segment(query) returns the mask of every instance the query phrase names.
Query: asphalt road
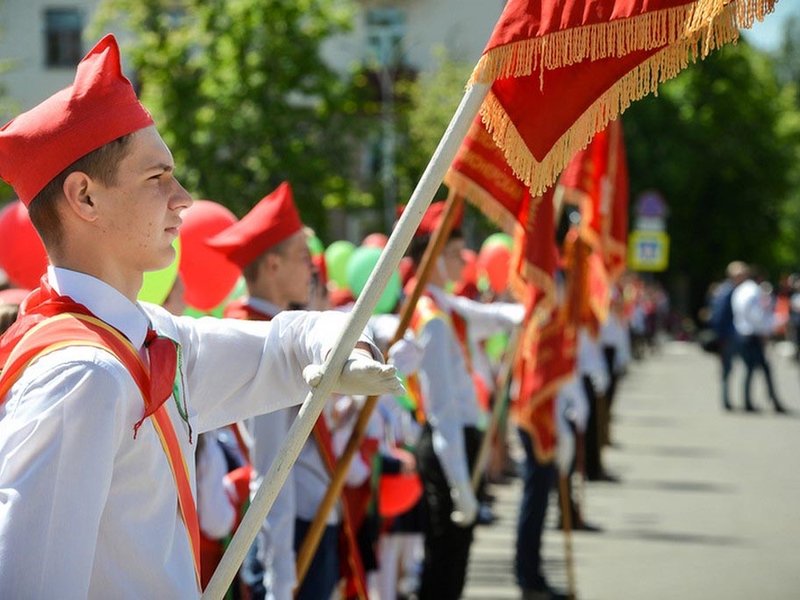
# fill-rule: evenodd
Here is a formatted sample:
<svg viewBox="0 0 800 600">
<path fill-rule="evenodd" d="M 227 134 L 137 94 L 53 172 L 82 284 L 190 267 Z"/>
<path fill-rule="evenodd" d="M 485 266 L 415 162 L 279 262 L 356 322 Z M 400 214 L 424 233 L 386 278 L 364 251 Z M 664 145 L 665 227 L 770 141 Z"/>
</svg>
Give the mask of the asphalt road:
<svg viewBox="0 0 800 600">
<path fill-rule="evenodd" d="M 691 344 L 667 342 L 658 353 L 634 364 L 620 387 L 612 423 L 613 446 L 605 450 L 604 459 L 608 470 L 619 477 L 619 483 L 588 483 L 585 489 L 585 518 L 603 529 L 601 533 L 575 533 L 573 539 L 578 599 L 781 599 L 800 598 L 800 370 L 777 346 L 770 351 L 777 388 L 786 406 L 795 412 L 785 417 L 771 411 L 760 374 L 755 377 L 755 402 L 761 413 L 725 412 L 721 409 L 717 361 Z M 476 600 L 519 598 L 512 571 L 515 521 L 520 491 L 518 479 L 508 485 L 493 486 L 498 522 L 477 529 L 465 598 Z M 564 536 L 553 527 L 556 514 L 553 494 L 543 544 L 545 573 L 552 584 L 566 590 Z M 732 379 L 733 401 L 740 408 L 742 368 L 737 364 Z"/>
</svg>

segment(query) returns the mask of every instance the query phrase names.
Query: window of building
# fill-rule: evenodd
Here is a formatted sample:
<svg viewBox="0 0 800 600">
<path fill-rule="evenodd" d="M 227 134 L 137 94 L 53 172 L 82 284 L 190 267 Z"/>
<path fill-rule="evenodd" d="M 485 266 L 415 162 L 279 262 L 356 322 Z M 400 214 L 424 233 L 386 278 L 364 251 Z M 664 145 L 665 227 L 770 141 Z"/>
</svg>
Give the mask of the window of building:
<svg viewBox="0 0 800 600">
<path fill-rule="evenodd" d="M 80 8 L 47 8 L 44 13 L 45 25 L 45 65 L 50 68 L 75 67 L 83 56 L 82 38 L 83 22 L 83 14 Z"/>
<path fill-rule="evenodd" d="M 403 62 L 403 39 L 406 31 L 405 12 L 396 8 L 387 7 L 370 9 L 366 15 L 368 58 L 375 61 L 383 67 L 395 66 Z"/>
</svg>

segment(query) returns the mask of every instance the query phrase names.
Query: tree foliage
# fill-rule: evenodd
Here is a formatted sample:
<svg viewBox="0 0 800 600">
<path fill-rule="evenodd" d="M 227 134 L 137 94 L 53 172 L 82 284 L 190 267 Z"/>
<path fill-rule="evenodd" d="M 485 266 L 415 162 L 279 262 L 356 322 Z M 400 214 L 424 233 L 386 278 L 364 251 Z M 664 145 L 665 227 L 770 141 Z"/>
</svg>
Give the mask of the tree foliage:
<svg viewBox="0 0 800 600">
<path fill-rule="evenodd" d="M 797 174 L 800 155 L 800 125 L 793 87 L 779 83 L 772 58 L 742 42 L 725 48 L 686 70 L 682 75 L 662 86 L 657 97 L 651 96 L 631 106 L 624 116 L 630 166 L 632 198 L 646 189 L 658 189 L 666 198 L 670 211 L 668 223 L 671 240 L 670 273 L 689 279 L 692 308 L 699 306 L 708 283 L 721 275 L 727 262 L 736 259 L 757 263 L 773 273 L 800 264 L 799 230 L 800 212 L 797 208 Z"/>
<path fill-rule="evenodd" d="M 101 19 L 122 19 L 134 35 L 126 56 L 131 58 L 143 102 L 153 113 L 163 137 L 172 150 L 181 180 L 194 195 L 219 201 L 241 215 L 283 180 L 291 181 L 302 217 L 313 226 L 325 228 L 323 201 L 331 197 L 344 204 L 350 190 L 349 170 L 354 118 L 357 109 L 348 80 L 336 74 L 320 57 L 321 43 L 331 36 L 347 30 L 351 17 L 350 5 L 334 0 L 108 0 Z"/>
</svg>

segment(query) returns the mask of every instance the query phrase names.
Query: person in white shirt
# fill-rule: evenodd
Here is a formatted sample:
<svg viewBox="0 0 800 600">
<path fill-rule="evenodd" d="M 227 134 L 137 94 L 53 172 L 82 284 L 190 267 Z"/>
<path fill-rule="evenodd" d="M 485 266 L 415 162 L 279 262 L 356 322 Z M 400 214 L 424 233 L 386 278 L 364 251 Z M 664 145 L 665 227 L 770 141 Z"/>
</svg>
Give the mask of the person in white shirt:
<svg viewBox="0 0 800 600">
<path fill-rule="evenodd" d="M 286 181 L 263 198 L 241 219 L 210 239 L 206 243 L 242 269 L 248 292 L 247 296 L 230 304 L 225 311 L 225 317 L 254 321 L 270 321 L 293 304 L 305 305 L 309 298 L 312 272 L 311 257 L 301 219 L 294 203 L 291 186 Z M 260 536 L 257 562 L 247 564 L 254 577 L 261 570 L 265 594 L 275 600 L 291 600 L 297 583 L 294 545 L 297 498 L 295 492 L 298 469 L 293 468 L 270 510 Z M 254 417 L 249 424 L 254 442 L 252 490 L 257 490 L 282 447 L 296 414 L 294 407 Z"/>
<path fill-rule="evenodd" d="M 113 36 L 105 36 L 79 64 L 74 84 L 0 128 L 0 172 L 28 208 L 52 264 L 41 287 L 25 300 L 19 321 L 0 339 L 0 356 L 4 362 L 35 324 L 70 310 L 76 323 L 94 323 L 119 342 L 115 347 L 90 345 L 54 347 L 14 374 L 18 378 L 0 400 L 0 591 L 8 598 L 198 598 L 194 457 L 197 434 L 297 402 L 308 389 L 303 370 L 313 383 L 344 322 L 340 315 L 301 313 L 282 315 L 268 324 L 172 316 L 161 307 L 136 302 L 144 271 L 166 268 L 173 259 L 181 212 L 193 202 L 175 178 L 173 158 L 121 70 L 118 47 Z M 365 337 L 346 363 L 335 387 L 341 393 L 394 393 L 399 385 L 393 368 L 373 360 L 376 351 Z M 132 378 L 131 359 L 116 353 L 122 348 L 138 351 L 153 404 L 144 404 L 145 380 Z M 161 438 L 171 432 L 173 444 Z"/>
<path fill-rule="evenodd" d="M 423 481 L 428 523 L 425 534 L 425 556 L 419 598 L 458 598 L 463 589 L 478 504 L 471 485 L 471 473 L 480 443 L 480 434 L 477 428 L 481 414 L 471 376 L 466 363 L 466 339 L 457 337 L 454 320 L 459 316 L 437 302 L 447 281 L 457 281 L 464 266 L 462 254 L 464 242 L 458 230 L 454 230 L 430 276 L 426 292 L 417 304 L 411 326 L 424 350 L 419 372 L 420 392 L 427 422 L 417 446 L 418 468 Z M 431 204 L 409 249 L 412 259 L 418 265 L 429 238 L 441 219 L 444 202 Z"/>
<path fill-rule="evenodd" d="M 779 413 L 787 413 L 786 409 L 780 401 L 775 389 L 769 364 L 764 351 L 764 341 L 780 324 L 775 316 L 771 298 L 754 279 L 748 278 L 734 289 L 731 299 L 734 326 L 736 330 L 739 353 L 746 367 L 743 387 L 745 410 L 752 413 L 757 410 L 752 401 L 751 384 L 754 372 L 758 367 L 763 371 L 769 396 L 775 411 Z"/>
</svg>

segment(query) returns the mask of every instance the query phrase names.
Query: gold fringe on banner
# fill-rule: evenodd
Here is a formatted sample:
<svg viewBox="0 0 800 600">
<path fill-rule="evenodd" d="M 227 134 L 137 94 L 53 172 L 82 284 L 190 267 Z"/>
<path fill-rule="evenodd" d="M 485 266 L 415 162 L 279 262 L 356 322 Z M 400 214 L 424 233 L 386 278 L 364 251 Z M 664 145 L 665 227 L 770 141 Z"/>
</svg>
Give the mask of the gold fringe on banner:
<svg viewBox="0 0 800 600">
<path fill-rule="evenodd" d="M 701 34 L 696 34 L 690 39 L 680 40 L 658 52 L 637 66 L 619 80 L 593 103 L 558 140 L 540 163 L 535 159 L 500 102 L 490 91 L 480 110 L 483 122 L 515 173 L 530 189 L 532 195 L 539 195 L 553 183 L 575 153 L 588 145 L 592 137 L 625 111 L 632 102 L 656 91 L 659 84 L 676 76 L 692 62 L 727 42 L 738 39 L 739 31 L 736 25 L 740 19 L 738 12 L 743 9 L 742 3 L 730 4 L 711 26 Z M 762 5 L 758 11 L 745 13 L 748 18 L 762 14 Z M 772 6 L 774 0 L 760 0 L 755 4 Z"/>
<path fill-rule="evenodd" d="M 509 289 L 516 300 L 527 306 L 530 300 L 530 290 L 531 284 L 542 291 L 542 298 L 539 302 L 531 319 L 540 324 L 546 319 L 556 302 L 555 284 L 552 277 L 526 260 L 522 251 L 526 233 L 517 220 L 516 215 L 513 215 L 486 190 L 469 177 L 451 168 L 445 176 L 444 182 L 451 191 L 465 198 L 503 231 L 514 237 L 513 253 L 509 266 Z M 540 196 L 531 202 L 529 218 L 531 223 L 535 219 L 538 206 L 542 200 Z M 516 266 L 522 264 L 521 272 L 517 272 Z"/>
<path fill-rule="evenodd" d="M 502 204 L 496 201 L 489 192 L 469 177 L 451 168 L 445 175 L 444 182 L 448 189 L 460 196 L 464 197 L 502 230 L 510 235 L 513 235 L 516 223 L 516 216 L 505 210 Z"/>
<path fill-rule="evenodd" d="M 634 51 L 655 49 L 689 38 L 702 37 L 705 55 L 712 49 L 731 39 L 726 32 L 720 39 L 720 25 L 716 21 L 724 12 L 725 30 L 734 30 L 737 38 L 739 28 L 748 28 L 772 11 L 777 0 L 699 0 L 685 5 L 646 13 L 641 15 L 619 20 L 573 28 L 497 47 L 484 54 L 474 69 L 470 83 L 478 82 L 491 84 L 494 80 L 511 77 L 526 77 L 537 71 L 551 70 L 588 60 L 592 61 L 610 57 L 620 57 Z"/>
</svg>

